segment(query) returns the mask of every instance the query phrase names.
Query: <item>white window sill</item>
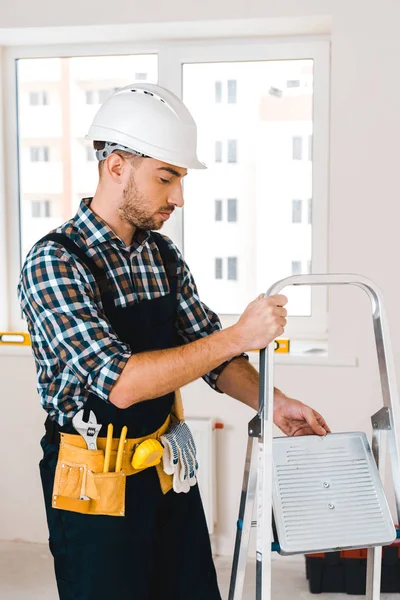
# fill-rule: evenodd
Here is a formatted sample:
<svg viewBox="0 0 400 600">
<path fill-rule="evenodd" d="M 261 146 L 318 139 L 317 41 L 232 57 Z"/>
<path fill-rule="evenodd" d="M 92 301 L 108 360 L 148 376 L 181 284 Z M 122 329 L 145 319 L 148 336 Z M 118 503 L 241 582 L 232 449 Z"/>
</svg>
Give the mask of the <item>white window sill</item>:
<svg viewBox="0 0 400 600">
<path fill-rule="evenodd" d="M 329 356 L 327 349 L 321 347 L 321 343 L 315 344 L 309 341 L 304 341 L 300 342 L 291 342 L 291 351 L 286 354 L 275 353 L 275 364 L 284 365 L 300 365 L 321 366 L 344 367 L 358 367 L 358 359 L 355 357 L 333 358 Z M 5 345 L 0 347 L 0 356 L 32 357 L 32 350 L 30 346 L 9 346 Z M 249 352 L 248 354 L 251 363 L 257 367 L 259 364 L 259 352 Z"/>
<path fill-rule="evenodd" d="M 335 358 L 329 355 L 327 341 L 299 340 L 290 340 L 290 353 L 275 353 L 275 364 L 284 365 L 300 365 L 321 366 L 344 367 L 358 367 L 358 359 L 354 356 Z M 250 361 L 255 366 L 259 365 L 259 352 L 248 352 Z"/>
</svg>

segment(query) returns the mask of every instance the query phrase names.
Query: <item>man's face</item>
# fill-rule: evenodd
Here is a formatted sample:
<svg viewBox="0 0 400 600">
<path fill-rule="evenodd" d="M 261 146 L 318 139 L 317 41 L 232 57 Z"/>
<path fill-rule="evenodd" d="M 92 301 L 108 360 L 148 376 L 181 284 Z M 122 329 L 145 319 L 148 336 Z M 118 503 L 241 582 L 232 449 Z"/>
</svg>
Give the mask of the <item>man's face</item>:
<svg viewBox="0 0 400 600">
<path fill-rule="evenodd" d="M 154 159 L 147 158 L 135 163 L 130 163 L 130 173 L 128 182 L 123 192 L 123 200 L 119 208 L 119 215 L 122 220 L 135 227 L 146 230 L 159 230 L 168 219 L 176 207 L 183 207 L 182 180 L 187 173 L 187 169 L 170 165 Z"/>
</svg>

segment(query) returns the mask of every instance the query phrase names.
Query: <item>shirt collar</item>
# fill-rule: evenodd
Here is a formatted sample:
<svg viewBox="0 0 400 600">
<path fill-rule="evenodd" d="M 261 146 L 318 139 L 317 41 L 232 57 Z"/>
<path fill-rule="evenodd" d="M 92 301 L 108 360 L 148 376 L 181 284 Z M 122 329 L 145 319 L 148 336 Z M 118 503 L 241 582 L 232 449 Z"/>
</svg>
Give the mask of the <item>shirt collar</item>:
<svg viewBox="0 0 400 600">
<path fill-rule="evenodd" d="M 109 226 L 106 222 L 97 215 L 90 209 L 90 204 L 93 198 L 83 198 L 81 202 L 74 220 L 74 225 L 84 237 L 87 246 L 90 247 L 103 244 L 107 242 L 113 242 L 122 248 L 128 248 L 125 244 Z M 150 232 L 137 228 L 130 248 L 141 251 L 150 236 Z"/>
</svg>

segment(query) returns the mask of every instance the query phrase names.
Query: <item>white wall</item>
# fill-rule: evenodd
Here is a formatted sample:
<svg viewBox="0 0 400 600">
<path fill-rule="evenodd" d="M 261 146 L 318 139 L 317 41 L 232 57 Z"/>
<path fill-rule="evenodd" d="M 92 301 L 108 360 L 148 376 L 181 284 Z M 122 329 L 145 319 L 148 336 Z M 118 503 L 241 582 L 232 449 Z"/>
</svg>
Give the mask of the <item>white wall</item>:
<svg viewBox="0 0 400 600">
<path fill-rule="evenodd" d="M 372 278 L 384 290 L 398 373 L 400 379 L 400 314 L 397 309 L 399 291 L 397 246 L 400 209 L 398 198 L 398 165 L 400 130 L 398 59 L 400 55 L 400 37 L 398 33 L 400 6 L 395 0 L 283 0 L 279 2 L 216 0 L 204 0 L 201 5 L 177 0 L 141 3 L 121 0 L 117 13 L 109 3 L 96 0 L 83 3 L 72 0 L 65 6 L 41 0 L 31 4 L 23 0 L 0 8 L 0 27 L 33 26 L 151 21 L 172 21 L 262 17 L 301 17 L 324 14 L 332 16 L 331 165 L 330 188 L 329 267 L 330 272 L 357 272 Z M 330 321 L 331 350 L 336 357 L 358 356 L 359 367 L 281 366 L 277 367 L 277 384 L 287 393 L 312 404 L 321 411 L 335 430 L 362 429 L 369 431 L 369 416 L 380 407 L 379 383 L 367 299 L 357 290 L 341 289 L 332 294 Z M 44 540 L 46 536 L 37 467 L 42 418 L 35 391 L 35 375 L 31 360 L 27 358 L 0 357 L 0 379 L 2 383 L 0 536 L 7 539 Z M 218 548 L 223 555 L 232 552 L 245 451 L 247 422 L 251 416 L 250 410 L 210 391 L 201 381 L 184 389 L 187 412 L 193 415 L 212 415 L 225 422 L 225 430 L 218 432 L 219 440 L 218 475 L 219 497 Z"/>
</svg>

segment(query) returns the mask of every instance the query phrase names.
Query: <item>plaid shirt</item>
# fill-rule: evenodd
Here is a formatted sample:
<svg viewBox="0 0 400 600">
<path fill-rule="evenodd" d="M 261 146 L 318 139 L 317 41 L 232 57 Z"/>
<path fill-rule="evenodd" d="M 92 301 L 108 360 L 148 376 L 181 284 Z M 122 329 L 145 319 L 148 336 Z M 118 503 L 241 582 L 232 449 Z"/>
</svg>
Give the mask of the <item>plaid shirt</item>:
<svg viewBox="0 0 400 600">
<path fill-rule="evenodd" d="M 76 257 L 53 241 L 34 245 L 29 253 L 22 270 L 18 291 L 22 309 L 27 321 L 38 374 L 38 389 L 44 409 L 62 426 L 82 407 L 90 392 L 107 401 L 111 390 L 131 355 L 130 347 L 117 337 L 103 313 L 100 292 L 92 274 Z M 131 246 L 127 247 L 105 222 L 89 209 L 91 198 L 83 200 L 75 217 L 56 230 L 67 235 L 102 267 L 107 273 L 117 307 L 124 307 L 146 300 L 154 299 L 169 293 L 169 284 L 158 248 L 149 232 L 137 229 Z M 176 328 L 182 339 L 187 343 L 217 331 L 221 328 L 219 317 L 200 301 L 193 278 L 177 247 L 167 238 L 169 245 L 178 258 L 178 304 Z M 204 380 L 219 392 L 216 383 L 218 376 L 227 363 L 204 375 Z"/>
</svg>

